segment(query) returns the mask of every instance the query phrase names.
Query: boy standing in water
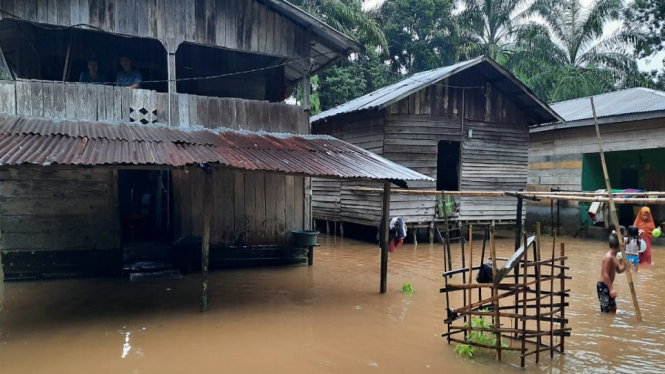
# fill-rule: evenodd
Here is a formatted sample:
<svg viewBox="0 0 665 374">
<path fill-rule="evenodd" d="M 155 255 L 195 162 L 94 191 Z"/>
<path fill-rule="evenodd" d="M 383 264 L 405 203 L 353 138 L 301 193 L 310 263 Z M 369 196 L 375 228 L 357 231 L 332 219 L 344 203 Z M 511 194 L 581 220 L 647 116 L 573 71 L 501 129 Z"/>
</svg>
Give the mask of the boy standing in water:
<svg viewBox="0 0 665 374">
<path fill-rule="evenodd" d="M 600 304 L 601 313 L 616 313 L 616 303 L 615 299 L 617 294 L 613 287 L 613 283 L 616 273 L 623 273 L 625 270 L 625 263 L 621 260 L 617 260 L 616 256 L 620 251 L 619 242 L 617 234 L 613 232 L 609 238 L 609 244 L 610 250 L 604 255 L 602 263 L 600 280 L 597 284 L 597 291 Z"/>
</svg>

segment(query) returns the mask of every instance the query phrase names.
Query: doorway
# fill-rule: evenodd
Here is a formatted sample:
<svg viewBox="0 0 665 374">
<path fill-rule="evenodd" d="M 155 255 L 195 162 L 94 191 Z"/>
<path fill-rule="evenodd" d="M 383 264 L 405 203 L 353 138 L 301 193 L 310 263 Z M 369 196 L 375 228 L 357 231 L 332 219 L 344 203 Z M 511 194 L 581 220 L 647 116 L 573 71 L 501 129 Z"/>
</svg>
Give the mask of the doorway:
<svg viewBox="0 0 665 374">
<path fill-rule="evenodd" d="M 459 189 L 459 179 L 460 147 L 461 143 L 457 141 L 448 141 L 444 140 L 438 142 L 436 186 L 437 190 L 456 191 Z"/>
<path fill-rule="evenodd" d="M 171 175 L 170 171 L 154 170 L 118 170 L 118 199 L 121 224 L 121 233 L 123 253 L 124 269 L 126 273 L 133 273 L 137 268 L 144 269 L 169 269 L 173 267 L 172 232 L 172 190 Z"/>
<path fill-rule="evenodd" d="M 635 169 L 621 169 L 621 180 L 620 189 L 637 189 L 639 184 L 639 170 Z M 633 209 L 633 205 L 623 204 L 619 206 L 619 223 L 627 227 L 633 224 L 635 218 Z"/>
</svg>

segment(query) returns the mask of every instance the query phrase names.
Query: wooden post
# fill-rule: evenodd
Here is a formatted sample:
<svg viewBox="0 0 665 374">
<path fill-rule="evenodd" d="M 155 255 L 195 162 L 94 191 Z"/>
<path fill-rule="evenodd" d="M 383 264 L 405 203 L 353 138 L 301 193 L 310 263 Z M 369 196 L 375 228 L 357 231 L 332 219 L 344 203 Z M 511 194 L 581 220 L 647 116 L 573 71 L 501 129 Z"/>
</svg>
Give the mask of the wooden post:
<svg viewBox="0 0 665 374">
<path fill-rule="evenodd" d="M 556 253 L 556 231 L 553 231 L 552 234 L 553 240 L 552 240 L 551 263 L 550 270 L 551 268 L 550 277 L 550 312 L 549 316 L 554 318 L 554 303 L 553 299 L 554 293 L 554 273 Z M 550 319 L 550 358 L 553 358 L 554 354 L 554 338 L 553 334 L 554 322 Z M 561 303 L 561 310 L 564 311 L 564 305 L 565 304 Z M 563 288 L 561 291 L 563 292 Z"/>
<path fill-rule="evenodd" d="M 536 273 L 536 326 L 537 324 L 536 330 L 538 334 L 536 338 L 536 363 L 539 363 L 541 344 L 541 322 L 540 318 L 541 312 L 541 298 L 542 294 L 541 283 L 541 267 L 540 263 L 535 265 Z M 540 252 L 541 250 L 541 231 L 540 222 L 537 222 L 536 231 L 536 243 L 534 261 L 539 263 L 541 260 Z"/>
<path fill-rule="evenodd" d="M 417 226 L 413 225 L 415 226 L 412 226 L 412 231 L 411 229 L 412 235 L 413 243 L 417 245 Z"/>
<path fill-rule="evenodd" d="M 565 318 L 565 308 L 563 307 L 565 300 L 565 296 L 564 292 L 566 288 L 565 287 L 565 247 L 563 242 L 560 245 L 561 268 L 560 291 L 560 302 L 562 306 L 561 313 L 561 319 L 564 320 Z M 560 350 L 562 354 L 564 351 L 564 333 L 560 337 L 561 341 L 560 346 Z M 562 323 L 560 327 L 563 329 L 566 326 Z"/>
<path fill-rule="evenodd" d="M 4 309 L 4 273 L 2 259 L 2 254 L 0 250 L 0 313 L 2 313 Z"/>
<path fill-rule="evenodd" d="M 447 251 L 448 269 L 452 270 L 451 248 L 450 245 L 450 229 L 447 211 L 446 208 L 447 208 L 446 201 L 446 193 L 442 191 L 442 196 L 444 203 L 444 220 L 446 228 L 446 237 L 445 250 Z"/>
<path fill-rule="evenodd" d="M 608 172 L 603 150 L 603 146 L 599 126 L 597 120 L 595 107 L 593 97 L 590 97 L 590 99 L 597 137 L 599 149 L 608 195 L 610 207 L 610 213 L 615 225 L 615 229 L 619 242 L 622 255 L 622 262 L 626 263 L 625 245 L 621 233 L 618 220 Z M 642 318 L 631 273 L 630 271 L 624 271 L 627 277 L 636 314 L 637 319 L 641 322 Z"/>
<path fill-rule="evenodd" d="M 308 259 L 308 266 L 312 266 L 313 264 L 313 254 L 314 246 L 310 246 L 309 248 L 308 246 L 308 251 L 307 255 Z"/>
<path fill-rule="evenodd" d="M 341 221 L 339 223 L 340 233 L 340 237 L 343 238 L 344 238 L 344 230 L 343 223 L 345 222 Z"/>
<path fill-rule="evenodd" d="M 523 206 L 523 199 L 518 196 L 517 201 L 516 217 L 515 228 L 515 251 L 519 250 L 521 241 L 523 228 L 522 224 Z M 515 284 L 519 283 L 519 266 L 516 266 L 514 270 Z M 515 314 L 519 313 L 518 312 L 518 307 L 517 303 L 518 301 L 519 295 L 515 294 Z M 514 319 L 514 328 L 517 329 L 517 325 L 518 321 Z M 527 248 L 524 249 L 527 250 Z"/>
<path fill-rule="evenodd" d="M 473 284 L 473 225 L 470 225 L 469 228 L 469 284 Z M 472 298 L 472 293 L 473 289 L 469 288 L 468 292 L 469 296 L 468 294 L 469 303 L 473 303 Z"/>
<path fill-rule="evenodd" d="M 522 296 L 522 317 L 521 340 L 521 367 L 525 368 L 526 348 L 526 338 L 527 316 L 527 298 L 528 296 L 527 291 L 528 275 L 527 277 L 528 269 L 526 265 L 528 262 L 528 246 L 527 248 L 528 240 L 526 232 L 524 235 L 524 251 L 523 262 L 524 266 L 522 289 L 523 289 Z"/>
<path fill-rule="evenodd" d="M 464 269 L 466 268 L 465 246 L 465 242 L 463 230 L 464 225 L 458 222 L 458 227 L 460 232 L 461 258 L 461 264 L 462 262 L 461 268 Z M 466 307 L 467 303 L 467 294 L 463 292 L 462 294 L 463 298 L 463 303 Z M 462 283 L 466 283 L 466 272 L 462 272 Z M 466 314 L 464 321 L 467 322 Z M 466 332 L 465 337 L 466 339 Z"/>
<path fill-rule="evenodd" d="M 492 288 L 492 296 L 494 299 L 493 303 L 494 313 L 494 326 L 499 329 L 500 325 L 500 310 L 498 290 L 498 286 L 495 279 L 497 270 L 496 253 L 494 230 L 494 226 L 490 226 L 490 252 L 492 263 L 492 273 L 494 282 L 495 282 Z M 501 342 L 501 333 L 497 331 L 496 334 L 496 343 L 498 361 L 502 359 Z"/>
<path fill-rule="evenodd" d="M 211 222 L 214 203 L 213 194 L 213 177 L 211 168 L 204 170 L 204 183 L 203 206 L 204 210 L 203 221 L 202 254 L 202 291 L 200 304 L 201 312 L 207 311 L 208 297 L 208 278 L 209 256 L 210 233 L 211 229 Z"/>
<path fill-rule="evenodd" d="M 62 82 L 65 82 L 69 71 L 71 55 L 71 51 L 73 40 L 75 30 L 71 28 L 70 33 L 70 35 L 66 56 L 65 62 L 63 70 L 63 75 Z"/>
<path fill-rule="evenodd" d="M 388 259 L 389 237 L 390 209 L 390 182 L 384 182 L 383 203 L 382 226 L 381 255 L 381 269 L 380 292 L 385 294 L 387 291 L 387 275 Z"/>
<path fill-rule="evenodd" d="M 429 238 L 429 243 L 431 246 L 434 242 L 434 230 L 435 222 L 433 221 L 431 221 L 429 227 L 429 232 L 428 230 Z"/>
</svg>

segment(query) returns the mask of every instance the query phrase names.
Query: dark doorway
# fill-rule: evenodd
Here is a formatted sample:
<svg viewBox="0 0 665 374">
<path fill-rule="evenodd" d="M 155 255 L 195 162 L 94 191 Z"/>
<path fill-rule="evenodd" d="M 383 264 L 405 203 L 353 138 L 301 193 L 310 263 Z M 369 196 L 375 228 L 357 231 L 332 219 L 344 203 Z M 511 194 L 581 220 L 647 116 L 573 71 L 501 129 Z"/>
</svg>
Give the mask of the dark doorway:
<svg viewBox="0 0 665 374">
<path fill-rule="evenodd" d="M 639 171 L 635 169 L 621 169 L 621 189 L 637 189 L 639 184 Z M 633 224 L 635 219 L 633 209 L 633 205 L 621 204 L 618 209 L 619 211 L 619 217 L 618 217 L 620 225 L 628 226 Z"/>
<path fill-rule="evenodd" d="M 120 213 L 124 268 L 125 272 L 132 277 L 137 273 L 172 270 L 174 259 L 172 247 L 172 190 L 171 175 L 169 171 L 153 170 L 119 170 L 118 175 L 118 198 Z"/>
<path fill-rule="evenodd" d="M 459 172 L 460 150 L 460 142 L 452 141 L 439 141 L 438 145 L 437 168 L 437 190 L 457 191 L 459 188 Z"/>
</svg>

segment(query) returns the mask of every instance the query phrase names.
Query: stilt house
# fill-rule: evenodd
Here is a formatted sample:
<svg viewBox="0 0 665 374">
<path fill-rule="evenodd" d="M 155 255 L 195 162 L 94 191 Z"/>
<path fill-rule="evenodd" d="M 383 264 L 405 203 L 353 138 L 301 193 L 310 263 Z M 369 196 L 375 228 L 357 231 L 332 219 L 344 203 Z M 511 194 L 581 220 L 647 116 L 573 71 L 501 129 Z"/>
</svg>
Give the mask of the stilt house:
<svg viewBox="0 0 665 374">
<path fill-rule="evenodd" d="M 425 190 L 472 191 L 506 191 L 526 189 L 529 126 L 559 120 L 558 115 L 539 99 L 515 77 L 489 58 L 481 57 L 454 65 L 420 73 L 312 117 L 312 131 L 317 134 L 328 134 L 356 145 L 428 176 L 436 180 L 411 183 L 412 188 Z M 442 222 L 445 214 L 453 221 L 478 222 L 513 222 L 515 218 L 515 198 L 463 197 L 454 203 L 437 201 L 437 196 L 392 195 L 391 216 L 402 216 L 411 227 L 430 226 Z M 380 217 L 380 197 L 353 190 L 358 183 L 320 180 L 316 179 L 314 183 L 313 215 L 318 220 L 349 222 L 365 225 L 378 225 Z"/>
<path fill-rule="evenodd" d="M 365 180 L 407 180 L 428 178 L 329 136 L 310 136 L 307 108 L 283 104 L 288 88 L 362 47 L 284 0 L 212 0 L 190 1 L 160 0 L 12 0 L 0 2 L 0 171 L 0 277 L 16 278 L 73 275 L 118 275 L 130 250 L 144 243 L 153 250 L 170 249 L 173 242 L 199 241 L 193 248 L 199 255 L 186 261 L 201 266 L 201 240 L 210 242 L 211 264 L 216 257 L 224 265 L 244 264 L 265 265 L 285 261 L 291 230 L 311 228 L 311 176 Z M 121 56 L 128 56 L 143 79 L 138 90 L 116 85 Z M 99 63 L 97 84 L 78 83 L 80 73 L 87 71 L 91 55 Z"/>
</svg>

